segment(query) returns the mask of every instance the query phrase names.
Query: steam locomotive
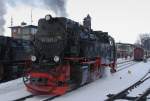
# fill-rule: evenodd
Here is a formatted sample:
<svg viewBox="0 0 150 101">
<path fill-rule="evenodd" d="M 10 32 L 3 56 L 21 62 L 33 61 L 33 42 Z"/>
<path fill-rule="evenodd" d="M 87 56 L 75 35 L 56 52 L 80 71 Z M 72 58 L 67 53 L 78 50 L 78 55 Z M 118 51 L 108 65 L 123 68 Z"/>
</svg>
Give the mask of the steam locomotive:
<svg viewBox="0 0 150 101">
<path fill-rule="evenodd" d="M 32 43 L 29 41 L 24 40 L 20 39 L 15 39 L 11 37 L 1 36 L 0 37 L 0 82 L 3 82 L 13 79 L 20 77 L 24 72 L 25 62 L 30 61 L 30 57 L 32 54 Z"/>
<path fill-rule="evenodd" d="M 32 62 L 29 68 L 24 75 L 23 80 L 28 90 L 29 91 L 35 94 L 44 94 L 61 95 L 72 89 L 91 82 L 95 80 L 100 78 L 103 74 L 105 67 L 109 66 L 112 72 L 115 72 L 116 56 L 116 51 L 115 42 L 113 38 L 109 36 L 107 32 L 97 31 L 93 31 L 91 28 L 91 19 L 89 15 L 84 19 L 84 24 L 80 25 L 79 23 L 64 17 L 53 17 L 50 15 L 46 15 L 45 18 L 40 19 L 38 23 L 38 30 L 33 39 L 34 50 L 33 54 L 31 58 Z"/>
</svg>

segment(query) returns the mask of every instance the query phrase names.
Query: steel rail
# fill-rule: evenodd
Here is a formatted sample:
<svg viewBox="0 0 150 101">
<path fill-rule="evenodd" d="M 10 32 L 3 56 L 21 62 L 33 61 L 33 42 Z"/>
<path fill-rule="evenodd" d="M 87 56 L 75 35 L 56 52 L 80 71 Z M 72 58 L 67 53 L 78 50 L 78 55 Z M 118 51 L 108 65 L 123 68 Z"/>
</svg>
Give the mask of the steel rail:
<svg viewBox="0 0 150 101">
<path fill-rule="evenodd" d="M 29 98 L 31 98 L 35 96 L 36 95 L 30 95 L 20 98 L 17 99 L 12 101 L 23 101 Z"/>
<path fill-rule="evenodd" d="M 146 98 L 150 93 L 150 88 L 148 88 L 144 93 L 134 100 L 135 101 L 146 101 L 147 98 Z"/>
<path fill-rule="evenodd" d="M 124 90 L 116 94 L 108 94 L 107 96 L 110 97 L 104 101 L 113 101 L 117 99 L 127 99 L 127 98 L 134 98 L 134 99 L 137 99 L 137 97 L 127 97 L 128 94 L 129 94 L 129 91 L 130 91 L 136 88 L 138 86 L 147 80 L 150 79 L 150 76 L 148 76 L 150 72 L 150 70 L 139 80 L 137 82 L 131 85 L 132 85 L 125 89 Z M 139 101 L 138 99 L 137 101 Z M 148 76 L 148 77 L 147 76 Z"/>
</svg>

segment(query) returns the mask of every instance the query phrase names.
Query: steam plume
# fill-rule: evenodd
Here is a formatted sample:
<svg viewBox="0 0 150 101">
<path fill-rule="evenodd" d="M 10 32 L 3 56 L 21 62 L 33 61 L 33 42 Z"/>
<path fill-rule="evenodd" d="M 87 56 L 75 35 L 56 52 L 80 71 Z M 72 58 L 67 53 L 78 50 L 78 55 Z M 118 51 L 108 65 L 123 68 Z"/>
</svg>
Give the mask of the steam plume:
<svg viewBox="0 0 150 101">
<path fill-rule="evenodd" d="M 67 16 L 66 7 L 65 9 L 66 3 L 67 0 L 43 0 L 45 5 L 55 12 L 57 16 L 58 15 L 63 16 Z"/>
<path fill-rule="evenodd" d="M 6 13 L 5 5 L 6 7 L 5 2 L 5 0 L 0 0 L 0 35 L 3 35 L 4 31 L 4 27 L 5 23 L 4 16 Z"/>
<path fill-rule="evenodd" d="M 36 7 L 40 7 L 41 8 L 46 9 L 50 10 L 49 9 L 53 11 L 57 16 L 67 16 L 66 7 L 65 9 L 67 0 L 0 0 L 0 35 L 3 35 L 4 31 L 4 27 L 5 23 L 4 15 L 6 14 L 6 5 L 7 3 L 13 7 L 18 6 L 16 5 L 22 3 L 24 4 Z"/>
<path fill-rule="evenodd" d="M 37 7 L 43 8 L 44 9 L 51 10 L 58 16 L 67 16 L 66 8 L 66 4 L 67 0 L 8 0 L 8 2 L 11 6 L 15 6 L 20 3 L 21 3 L 32 6 Z"/>
</svg>

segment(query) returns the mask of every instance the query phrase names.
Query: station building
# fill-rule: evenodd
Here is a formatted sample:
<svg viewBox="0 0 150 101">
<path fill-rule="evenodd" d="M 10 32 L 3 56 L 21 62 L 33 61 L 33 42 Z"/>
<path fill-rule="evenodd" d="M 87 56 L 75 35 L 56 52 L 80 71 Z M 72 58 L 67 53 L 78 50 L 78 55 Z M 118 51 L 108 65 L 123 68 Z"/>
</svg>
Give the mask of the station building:
<svg viewBox="0 0 150 101">
<path fill-rule="evenodd" d="M 11 37 L 16 38 L 14 39 L 18 39 L 31 40 L 33 37 L 35 33 L 36 35 L 37 30 L 37 26 L 33 25 L 27 25 L 26 23 L 22 22 L 20 26 L 13 26 L 9 27 L 11 30 Z"/>
</svg>

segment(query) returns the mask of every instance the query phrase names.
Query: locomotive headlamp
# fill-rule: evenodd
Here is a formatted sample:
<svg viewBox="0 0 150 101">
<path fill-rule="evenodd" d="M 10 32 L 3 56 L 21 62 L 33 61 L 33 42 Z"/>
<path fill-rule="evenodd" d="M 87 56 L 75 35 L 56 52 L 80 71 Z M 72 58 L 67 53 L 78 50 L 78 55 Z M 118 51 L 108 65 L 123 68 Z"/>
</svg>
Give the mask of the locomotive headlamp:
<svg viewBox="0 0 150 101">
<path fill-rule="evenodd" d="M 60 59 L 59 56 L 54 56 L 54 60 L 55 62 L 59 62 Z"/>
<path fill-rule="evenodd" d="M 46 15 L 45 18 L 46 21 L 48 21 L 53 17 L 50 15 Z"/>
<path fill-rule="evenodd" d="M 31 61 L 35 62 L 36 60 L 36 56 L 32 55 L 34 56 L 31 56 Z"/>
</svg>

